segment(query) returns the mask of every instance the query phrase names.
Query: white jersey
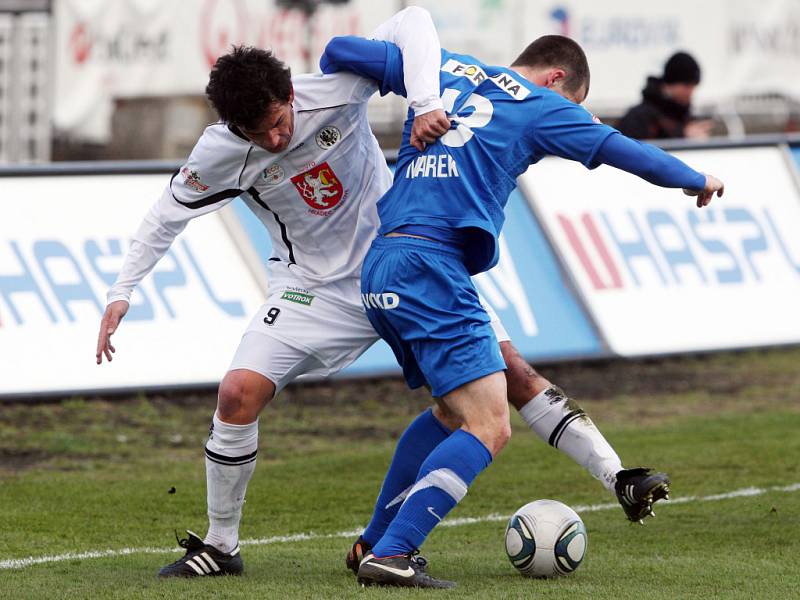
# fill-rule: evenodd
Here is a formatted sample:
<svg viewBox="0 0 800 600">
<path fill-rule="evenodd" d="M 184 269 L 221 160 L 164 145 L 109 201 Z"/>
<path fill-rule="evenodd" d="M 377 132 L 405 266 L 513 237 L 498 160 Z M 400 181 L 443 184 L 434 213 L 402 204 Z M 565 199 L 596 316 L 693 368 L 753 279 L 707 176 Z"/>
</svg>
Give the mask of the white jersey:
<svg viewBox="0 0 800 600">
<path fill-rule="evenodd" d="M 218 209 L 240 196 L 269 231 L 273 248 L 269 266 L 271 277 L 287 270 L 309 286 L 359 275 L 361 264 L 377 228 L 376 202 L 391 185 L 391 174 L 366 118 L 366 102 L 376 89 L 374 82 L 349 74 L 305 75 L 293 78 L 295 97 L 293 107 L 295 128 L 290 145 L 282 154 L 272 154 L 252 143 L 234 129 L 221 122 L 207 127 L 185 163 L 173 177 L 158 202 L 152 207 L 134 239 L 145 246 L 172 241 L 192 218 Z M 109 302 L 128 296 L 125 289 L 116 290 L 125 280 L 121 278 L 109 295 Z"/>
<path fill-rule="evenodd" d="M 273 251 L 268 268 L 271 280 L 289 276 L 309 287 L 359 276 L 362 262 L 379 224 L 375 205 L 391 184 L 391 174 L 369 125 L 366 113 L 368 100 L 377 90 L 376 82 L 344 72 L 331 75 L 302 75 L 294 78 L 294 130 L 290 144 L 283 153 L 272 154 L 252 143 L 235 128 L 221 122 L 207 127 L 190 155 L 145 218 L 134 237 L 120 275 L 108 294 L 108 302 L 130 298 L 133 288 L 150 271 L 190 219 L 218 209 L 240 196 L 270 232 Z M 428 16 L 421 20 L 418 9 L 407 9 L 379 28 L 374 37 L 398 43 L 406 62 L 414 66 L 405 72 L 419 75 L 405 79 L 411 105 L 418 115 L 441 107 L 438 86 L 439 45 Z"/>
<path fill-rule="evenodd" d="M 378 228 L 376 202 L 391 185 L 391 176 L 366 118 L 366 101 L 377 89 L 376 83 L 347 73 L 328 76 L 301 76 L 294 79 L 294 132 L 287 150 L 279 154 L 268 153 L 222 122 L 208 126 L 185 164 L 179 169 L 136 233 L 119 277 L 107 296 L 109 302 L 129 298 L 134 286 L 149 272 L 190 219 L 220 208 L 240 195 L 271 234 L 273 255 L 269 263 L 270 287 L 268 299 L 248 325 L 229 369 L 255 371 L 275 384 L 276 392 L 300 375 L 328 376 L 347 366 L 378 339 L 361 302 L 359 276 L 363 259 Z M 419 115 L 441 107 L 438 78 L 440 55 L 438 40 L 429 15 L 417 7 L 409 7 L 380 27 L 372 37 L 395 42 L 401 49 L 408 76 L 405 81 L 411 108 Z M 490 313 L 498 341 L 509 339 L 496 316 Z"/>
</svg>

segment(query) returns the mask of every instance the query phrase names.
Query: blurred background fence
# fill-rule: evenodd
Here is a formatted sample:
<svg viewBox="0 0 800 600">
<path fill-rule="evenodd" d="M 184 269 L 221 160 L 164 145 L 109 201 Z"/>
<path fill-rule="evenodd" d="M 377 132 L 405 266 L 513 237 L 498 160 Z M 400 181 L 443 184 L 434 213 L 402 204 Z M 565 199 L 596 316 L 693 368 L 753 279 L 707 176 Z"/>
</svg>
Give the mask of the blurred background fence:
<svg viewBox="0 0 800 600">
<path fill-rule="evenodd" d="M 330 2 L 275 0 L 0 0 L 0 160 L 8 162 L 104 158 L 179 158 L 187 153 L 205 123 L 214 119 L 202 96 L 209 68 L 234 42 L 270 47 L 297 72 L 315 71 L 320 52 L 333 34 L 367 34 L 408 2 L 400 0 L 355 0 Z M 586 50 L 593 74 L 587 107 L 612 124 L 630 106 L 637 103 L 647 75 L 659 75 L 666 59 L 676 50 L 686 50 L 698 59 L 704 75 L 695 97 L 695 112 L 714 119 L 714 134 L 739 138 L 750 133 L 797 131 L 800 124 L 800 4 L 794 0 L 678 0 L 658 4 L 621 0 L 559 2 L 555 0 L 423 0 L 415 3 L 431 10 L 445 48 L 474 55 L 488 63 L 508 64 L 527 43 L 542 34 L 557 33 L 573 36 Z M 390 97 L 373 101 L 370 114 L 373 125 L 388 148 L 395 145 L 404 110 L 403 101 Z"/>
</svg>

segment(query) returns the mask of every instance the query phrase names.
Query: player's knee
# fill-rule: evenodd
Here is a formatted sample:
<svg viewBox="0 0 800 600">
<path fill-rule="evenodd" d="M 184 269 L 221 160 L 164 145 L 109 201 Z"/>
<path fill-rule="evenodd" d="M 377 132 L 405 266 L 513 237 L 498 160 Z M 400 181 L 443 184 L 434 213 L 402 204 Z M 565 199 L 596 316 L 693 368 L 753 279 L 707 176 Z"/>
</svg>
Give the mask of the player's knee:
<svg viewBox="0 0 800 600">
<path fill-rule="evenodd" d="M 511 430 L 508 405 L 503 401 L 490 409 L 480 416 L 477 424 L 473 421 L 474 432 L 483 441 L 492 455 L 495 456 L 502 450 L 511 438 Z"/>
<path fill-rule="evenodd" d="M 267 386 L 259 381 L 251 381 L 252 377 L 248 377 L 248 373 L 240 373 L 236 371 L 232 371 L 225 376 L 219 387 L 218 393 L 217 412 L 222 421 L 235 424 L 247 424 L 255 421 L 262 408 L 268 403 L 274 392 L 274 387 L 269 381 Z"/>
<path fill-rule="evenodd" d="M 497 455 L 507 444 L 511 437 L 511 427 L 509 422 L 501 423 L 496 424 L 491 430 L 486 432 L 483 436 L 478 436 L 482 440 L 493 457 Z"/>
<path fill-rule="evenodd" d="M 237 415 L 241 413 L 245 402 L 244 397 L 244 387 L 243 383 L 233 378 L 226 377 L 220 384 L 218 392 L 217 413 L 222 421 L 229 422 Z"/>
<path fill-rule="evenodd" d="M 511 438 L 512 432 L 509 413 L 506 411 L 504 415 L 498 420 L 496 438 L 495 444 L 496 448 L 495 454 L 504 448 Z M 505 408 L 508 408 L 506 404 Z"/>
</svg>

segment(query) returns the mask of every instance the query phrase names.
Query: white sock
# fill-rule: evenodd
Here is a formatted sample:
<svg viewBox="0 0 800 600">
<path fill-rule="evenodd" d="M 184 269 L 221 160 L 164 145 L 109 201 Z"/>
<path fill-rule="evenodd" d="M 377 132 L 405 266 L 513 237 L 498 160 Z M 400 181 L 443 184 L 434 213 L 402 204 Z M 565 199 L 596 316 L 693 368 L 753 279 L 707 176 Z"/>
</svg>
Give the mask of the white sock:
<svg viewBox="0 0 800 600">
<path fill-rule="evenodd" d="M 207 483 L 207 499 L 209 522 L 209 528 L 204 541 L 223 552 L 229 553 L 237 547 L 239 524 L 247 485 L 255 469 L 258 440 L 258 421 L 245 425 L 228 424 L 221 421 L 215 412 L 212 430 L 205 447 Z"/>
<path fill-rule="evenodd" d="M 531 429 L 541 438 L 570 457 L 576 462 L 585 468 L 609 490 L 613 492 L 617 472 L 623 468 L 619 457 L 590 419 L 576 403 L 568 398 L 557 386 L 551 386 L 539 393 L 522 408 L 519 413 Z"/>
</svg>

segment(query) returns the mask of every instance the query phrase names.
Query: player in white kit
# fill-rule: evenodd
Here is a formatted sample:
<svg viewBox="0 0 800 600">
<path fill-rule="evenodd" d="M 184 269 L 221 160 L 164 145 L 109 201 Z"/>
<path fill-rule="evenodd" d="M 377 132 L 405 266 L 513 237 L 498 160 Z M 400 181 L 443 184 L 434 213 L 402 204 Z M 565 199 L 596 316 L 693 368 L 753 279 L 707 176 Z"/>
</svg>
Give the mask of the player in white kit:
<svg viewBox="0 0 800 600">
<path fill-rule="evenodd" d="M 173 177 L 136 232 L 117 280 L 108 293 L 108 305 L 99 330 L 96 361 L 111 360 L 114 349 L 109 339 L 125 315 L 133 289 L 152 268 L 191 219 L 220 208 L 240 196 L 269 231 L 274 252 L 268 263 L 269 296 L 246 330 L 220 388 L 211 433 L 205 448 L 209 529 L 204 540 L 191 532 L 181 543 L 187 555 L 160 570 L 160 577 L 238 574 L 243 568 L 238 545 L 238 528 L 247 484 L 254 470 L 258 444 L 258 414 L 283 386 L 302 374 L 330 375 L 347 366 L 379 338 L 364 313 L 360 295 L 361 264 L 378 226 L 376 202 L 391 185 L 392 175 L 367 121 L 366 103 L 379 87 L 374 81 L 349 74 L 289 76 L 289 70 L 268 52 L 252 48 L 238 48 L 217 60 L 206 92 L 222 119 L 206 129 L 186 162 Z M 535 433 L 546 440 L 558 433 L 558 446 L 612 490 L 622 467 L 618 456 L 587 418 L 575 419 L 575 406 L 521 359 L 495 315 L 492 323 L 508 367 L 509 398 Z M 400 12 L 372 35 L 400 46 L 408 77 L 382 93 L 403 87 L 416 118 L 411 141 L 420 147 L 446 132 L 451 125 L 441 108 L 438 75 L 441 48 L 428 12 L 413 7 Z M 428 415 L 451 430 L 459 425 L 436 408 Z M 363 540 L 357 541 L 348 560 L 357 560 L 365 548 Z"/>
</svg>

